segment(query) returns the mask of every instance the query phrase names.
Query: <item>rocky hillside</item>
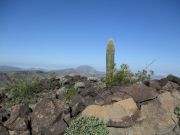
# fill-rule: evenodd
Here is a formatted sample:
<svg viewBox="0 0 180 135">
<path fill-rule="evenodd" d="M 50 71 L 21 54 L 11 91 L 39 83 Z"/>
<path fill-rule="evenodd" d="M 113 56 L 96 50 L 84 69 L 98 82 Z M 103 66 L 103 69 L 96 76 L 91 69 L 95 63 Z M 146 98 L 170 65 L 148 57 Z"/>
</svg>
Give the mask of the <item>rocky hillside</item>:
<svg viewBox="0 0 180 135">
<path fill-rule="evenodd" d="M 86 76 L 90 76 L 94 75 L 100 77 L 104 76 L 106 74 L 103 72 L 97 71 L 97 70 L 90 66 L 86 65 L 81 65 L 83 66 L 80 66 L 76 68 L 72 68 L 60 70 L 55 70 L 54 72 L 58 73 L 60 75 L 77 75 Z"/>
<path fill-rule="evenodd" d="M 108 128 L 109 135 L 180 135 L 180 128 L 179 117 L 174 113 L 174 109 L 180 105 L 180 78 L 171 75 L 161 80 L 152 80 L 127 86 L 120 86 L 106 87 L 103 81 L 96 78 L 90 78 L 78 76 L 67 76 L 59 78 L 52 78 L 43 85 L 51 84 L 52 91 L 43 90 L 34 97 L 36 102 L 28 104 L 24 102 L 10 106 L 6 106 L 7 102 L 10 102 L 10 98 L 3 93 L 1 93 L 0 98 L 1 103 L 0 106 L 0 135 L 63 135 L 65 131 L 69 126 L 73 118 L 78 117 L 85 117 L 95 116 L 104 121 Z M 73 87 L 80 88 L 77 92 L 72 95 Z"/>
</svg>

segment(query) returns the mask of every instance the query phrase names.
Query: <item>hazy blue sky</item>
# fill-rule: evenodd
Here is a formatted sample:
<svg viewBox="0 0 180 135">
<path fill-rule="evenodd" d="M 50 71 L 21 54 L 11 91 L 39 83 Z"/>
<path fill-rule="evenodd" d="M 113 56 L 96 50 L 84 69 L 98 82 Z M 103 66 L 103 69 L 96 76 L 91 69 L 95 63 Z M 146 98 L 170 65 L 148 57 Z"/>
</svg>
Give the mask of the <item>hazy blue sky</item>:
<svg viewBox="0 0 180 135">
<path fill-rule="evenodd" d="M 57 68 L 75 67 L 83 64 L 91 65 L 100 70 L 105 69 L 105 57 L 106 45 L 109 38 L 113 38 L 116 46 L 116 58 L 117 68 L 121 63 L 126 63 L 130 65 L 131 69 L 135 70 L 143 68 L 154 59 L 158 59 L 150 68 L 154 70 L 158 74 L 174 73 L 180 76 L 180 0 L 0 0 L 0 65 L 11 65 L 23 67 Z"/>
</svg>

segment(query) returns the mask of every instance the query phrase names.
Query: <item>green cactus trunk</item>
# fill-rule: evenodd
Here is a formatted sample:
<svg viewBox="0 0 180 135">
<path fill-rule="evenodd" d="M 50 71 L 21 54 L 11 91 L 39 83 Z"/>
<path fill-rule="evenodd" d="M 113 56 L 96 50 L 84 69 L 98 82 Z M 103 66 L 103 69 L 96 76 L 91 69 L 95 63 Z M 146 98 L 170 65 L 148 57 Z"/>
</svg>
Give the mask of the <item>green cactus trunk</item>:
<svg viewBox="0 0 180 135">
<path fill-rule="evenodd" d="M 113 81 L 113 76 L 115 64 L 114 61 L 114 52 L 115 54 L 114 44 L 113 40 L 109 40 L 107 47 L 106 54 L 106 84 L 108 85 L 112 85 Z"/>
</svg>

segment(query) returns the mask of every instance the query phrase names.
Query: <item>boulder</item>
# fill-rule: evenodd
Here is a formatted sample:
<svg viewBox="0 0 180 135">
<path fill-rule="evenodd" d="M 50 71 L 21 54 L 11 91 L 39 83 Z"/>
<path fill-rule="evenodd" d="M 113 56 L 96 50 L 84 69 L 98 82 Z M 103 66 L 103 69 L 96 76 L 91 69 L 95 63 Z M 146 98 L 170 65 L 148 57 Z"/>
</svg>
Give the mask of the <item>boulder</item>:
<svg viewBox="0 0 180 135">
<path fill-rule="evenodd" d="M 56 92 L 56 98 L 61 99 L 62 100 L 67 92 L 69 90 L 65 87 L 63 87 L 59 88 Z"/>
<path fill-rule="evenodd" d="M 38 102 L 31 116 L 32 129 L 32 133 L 35 134 L 42 134 L 51 135 L 51 134 L 55 135 L 59 135 L 63 134 L 64 131 L 67 126 L 66 122 L 65 124 L 63 117 L 64 119 L 65 112 L 69 112 L 69 109 L 64 102 L 59 100 L 49 98 L 45 98 Z"/>
<path fill-rule="evenodd" d="M 180 86 L 176 83 L 169 81 L 168 81 L 165 86 L 162 87 L 161 91 L 167 91 L 171 92 L 175 90 L 179 90 Z"/>
<path fill-rule="evenodd" d="M 134 125 L 134 126 L 126 128 L 119 128 L 109 127 L 109 131 L 110 131 L 109 135 L 156 135 L 156 131 L 150 127 L 149 126 L 147 122 L 142 122 L 144 123 Z"/>
<path fill-rule="evenodd" d="M 148 86 L 154 89 L 159 90 L 161 89 L 161 86 L 158 80 L 150 80 Z"/>
<path fill-rule="evenodd" d="M 31 135 L 30 132 L 31 131 L 9 131 L 9 135 Z"/>
<path fill-rule="evenodd" d="M 29 106 L 24 104 L 22 105 L 16 105 L 11 108 L 11 112 L 10 117 L 4 124 L 4 126 L 8 128 L 9 130 L 22 131 L 28 130 L 28 116 L 30 112 Z"/>
<path fill-rule="evenodd" d="M 174 98 L 169 92 L 166 92 L 158 96 L 158 98 L 157 101 L 152 102 L 146 105 L 143 105 L 141 109 L 142 116 L 144 117 L 149 124 L 149 126 L 156 130 L 156 133 L 159 135 L 165 135 L 171 132 L 173 132 L 174 128 L 176 127 L 178 123 L 178 119 L 176 115 L 174 113 L 174 108 L 178 105 L 180 104 L 180 101 Z"/>
<path fill-rule="evenodd" d="M 168 81 L 171 81 L 179 85 L 180 85 L 180 78 L 173 75 L 168 75 L 167 77 Z"/>
<path fill-rule="evenodd" d="M 0 108 L 0 124 L 1 124 L 6 121 L 8 120 L 6 119 L 8 119 L 10 114 L 7 112 L 7 110 L 1 107 Z"/>
<path fill-rule="evenodd" d="M 71 111 L 71 115 L 72 117 L 76 116 L 81 112 L 83 111 L 85 107 L 86 107 L 84 103 L 85 103 L 85 99 L 84 101 L 83 99 L 80 95 L 76 94 L 72 99 L 70 103 L 69 104 Z"/>
<path fill-rule="evenodd" d="M 155 99 L 158 95 L 158 94 L 155 89 L 148 87 L 143 84 L 134 84 L 132 85 L 120 90 L 122 92 L 124 92 L 129 95 L 132 96 L 134 100 L 138 103 L 139 103 L 150 100 Z"/>
<path fill-rule="evenodd" d="M 1 126 L 0 127 L 0 135 L 9 135 L 9 133 L 7 129 L 5 127 Z"/>
<path fill-rule="evenodd" d="M 124 100 L 114 103 L 110 105 L 99 106 L 97 105 L 91 105 L 86 108 L 82 113 L 81 116 L 84 117 L 88 117 L 95 116 L 103 120 L 108 126 L 117 127 L 125 127 L 132 126 L 137 119 L 138 117 L 138 109 L 136 105 L 136 104 L 132 98 L 131 98 Z"/>
<path fill-rule="evenodd" d="M 174 113 L 174 108 L 179 105 L 180 105 L 180 100 L 177 100 L 179 99 L 173 97 L 171 93 L 167 92 L 160 94 L 157 99 L 147 103 L 146 105 L 142 105 L 141 110 L 140 116 L 140 120 L 133 125 L 132 127 L 124 128 L 117 128 L 111 127 L 109 128 L 110 132 L 110 134 L 108 135 L 179 135 L 180 131 L 180 130 L 178 127 L 178 119 L 176 115 Z"/>
<path fill-rule="evenodd" d="M 0 91 L 0 103 L 1 103 L 6 99 L 8 98 L 6 94 Z"/>
<path fill-rule="evenodd" d="M 161 86 L 162 86 L 166 85 L 168 81 L 174 82 L 175 83 L 179 85 L 180 85 L 180 78 L 172 75 L 168 75 L 167 77 L 160 80 L 160 82 Z"/>
</svg>

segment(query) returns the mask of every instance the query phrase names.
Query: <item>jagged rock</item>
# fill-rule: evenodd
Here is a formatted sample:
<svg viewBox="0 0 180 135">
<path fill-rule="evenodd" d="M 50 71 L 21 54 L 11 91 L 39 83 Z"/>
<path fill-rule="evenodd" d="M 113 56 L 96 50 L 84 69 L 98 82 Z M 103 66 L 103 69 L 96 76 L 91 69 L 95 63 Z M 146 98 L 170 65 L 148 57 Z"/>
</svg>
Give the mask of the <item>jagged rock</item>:
<svg viewBox="0 0 180 135">
<path fill-rule="evenodd" d="M 33 134 L 37 134 L 56 135 L 63 134 L 64 130 L 67 126 L 63 119 L 64 115 L 64 112 L 68 111 L 69 108 L 67 108 L 65 103 L 63 101 L 47 98 L 49 99 L 43 99 L 38 103 L 33 111 L 32 115 L 31 116 L 32 130 Z"/>
<path fill-rule="evenodd" d="M 142 84 L 136 84 L 129 86 L 120 91 L 124 92 L 129 95 L 133 97 L 134 100 L 138 103 L 139 103 L 153 99 L 157 97 L 158 95 L 158 93 L 152 88 L 146 86 Z"/>
<path fill-rule="evenodd" d="M 111 102 L 116 102 L 130 98 L 132 97 L 126 94 L 127 93 L 120 92 L 117 92 L 113 93 L 113 94 L 111 98 Z"/>
<path fill-rule="evenodd" d="M 0 127 L 0 135 L 9 135 L 9 133 L 7 129 L 5 127 L 1 126 Z"/>
<path fill-rule="evenodd" d="M 5 127 L 6 127 L 10 130 L 21 131 L 27 130 L 28 128 L 28 116 L 30 112 L 29 106 L 24 104 L 25 105 L 16 105 L 11 108 L 11 111 L 10 118 L 4 123 Z"/>
<path fill-rule="evenodd" d="M 179 86 L 180 84 L 180 78 L 173 75 L 168 75 L 167 77 L 168 81 L 171 81 L 178 84 Z"/>
<path fill-rule="evenodd" d="M 77 94 L 76 94 L 71 101 L 69 105 L 71 109 L 71 114 L 73 117 L 78 115 L 78 114 L 84 110 L 85 106 L 84 102 L 85 102 L 81 96 Z"/>
<path fill-rule="evenodd" d="M 148 81 L 148 82 L 147 86 L 157 90 L 160 90 L 161 88 L 160 82 L 157 80 L 152 80 Z"/>
<path fill-rule="evenodd" d="M 7 121 L 8 117 L 9 119 L 9 114 L 6 109 L 5 109 L 1 107 L 0 108 L 0 124 L 1 124 L 6 121 Z"/>
<path fill-rule="evenodd" d="M 155 130 L 150 127 L 149 127 L 148 123 L 142 122 L 144 123 L 134 125 L 134 126 L 127 128 L 119 128 L 109 127 L 109 131 L 110 131 L 109 135 L 156 135 L 156 134 Z"/>
<path fill-rule="evenodd" d="M 9 131 L 9 135 L 30 135 L 30 131 Z"/>
<path fill-rule="evenodd" d="M 172 75 L 168 75 L 167 77 L 162 79 L 159 81 L 161 85 L 162 86 L 166 85 L 168 82 L 169 81 L 173 82 L 179 85 L 180 85 L 180 78 Z"/>
<path fill-rule="evenodd" d="M 67 128 L 67 124 L 62 120 L 60 121 L 58 121 L 54 124 L 47 129 L 49 130 L 45 130 L 44 135 L 63 135 L 64 133 L 65 128 Z"/>
<path fill-rule="evenodd" d="M 170 91 L 171 92 L 175 90 L 178 90 L 180 87 L 179 85 L 173 82 L 169 81 L 168 81 L 165 86 L 162 87 L 161 91 Z"/>
<path fill-rule="evenodd" d="M 171 93 L 167 92 L 160 94 L 157 99 L 154 100 L 145 105 L 142 105 L 141 110 L 141 116 L 140 121 L 136 122 L 136 124 L 131 127 L 127 128 L 116 128 L 112 127 L 108 129 L 110 129 L 110 135 L 179 135 L 180 131 L 177 125 L 178 125 L 178 119 L 176 115 L 174 113 L 174 108 L 179 105 L 180 105 L 180 100 L 177 99 L 172 96 Z"/>
<path fill-rule="evenodd" d="M 156 129 L 156 133 L 162 135 L 168 134 L 168 133 L 173 131 L 173 129 L 177 126 L 178 122 L 178 118 L 177 117 L 174 113 L 174 109 L 179 103 L 180 105 L 180 101 L 174 98 L 169 92 L 162 93 L 164 94 L 159 95 L 158 99 L 156 102 L 152 102 L 147 105 L 143 105 L 141 109 L 142 115 L 143 116 L 145 117 L 149 124 L 152 128 Z"/>
<path fill-rule="evenodd" d="M 1 92 L 0 93 L 0 103 L 4 101 L 7 97 L 7 95 L 5 93 Z"/>
<path fill-rule="evenodd" d="M 63 99 L 68 90 L 66 87 L 61 87 L 63 88 L 59 88 L 56 92 L 56 98 L 61 99 Z"/>
<path fill-rule="evenodd" d="M 132 126 L 137 119 L 138 118 L 137 113 L 138 113 L 138 109 L 136 105 L 136 104 L 132 98 L 128 98 L 130 99 L 123 100 L 115 103 L 111 105 L 97 106 L 99 105 L 91 105 L 86 108 L 82 113 L 82 117 L 86 117 L 95 116 L 105 121 L 105 124 L 106 122 L 108 126 L 119 127 L 125 127 Z"/>
</svg>

